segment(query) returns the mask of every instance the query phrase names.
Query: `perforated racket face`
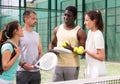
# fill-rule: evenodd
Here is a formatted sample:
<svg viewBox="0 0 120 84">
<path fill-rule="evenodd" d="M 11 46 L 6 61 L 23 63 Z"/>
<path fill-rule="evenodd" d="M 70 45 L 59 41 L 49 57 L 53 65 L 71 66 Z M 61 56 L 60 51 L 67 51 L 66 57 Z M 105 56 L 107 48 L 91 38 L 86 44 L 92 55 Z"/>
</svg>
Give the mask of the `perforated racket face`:
<svg viewBox="0 0 120 84">
<path fill-rule="evenodd" d="M 70 53 L 71 55 L 72 51 L 71 50 L 61 47 L 56 47 L 53 49 L 57 52 L 62 53 Z"/>
<path fill-rule="evenodd" d="M 40 69 L 47 70 L 53 69 L 56 65 L 58 60 L 56 54 L 55 54 L 51 52 L 44 54 L 41 59 L 37 62 L 37 65 Z"/>
</svg>

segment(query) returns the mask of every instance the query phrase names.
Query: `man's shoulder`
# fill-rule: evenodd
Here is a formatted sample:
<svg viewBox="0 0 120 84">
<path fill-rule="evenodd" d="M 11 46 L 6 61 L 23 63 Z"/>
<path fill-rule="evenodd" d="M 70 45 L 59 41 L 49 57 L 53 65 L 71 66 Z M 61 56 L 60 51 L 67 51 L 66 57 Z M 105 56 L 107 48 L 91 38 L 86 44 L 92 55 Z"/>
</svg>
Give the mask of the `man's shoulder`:
<svg viewBox="0 0 120 84">
<path fill-rule="evenodd" d="M 31 31 L 35 34 L 39 34 L 39 33 L 35 31 Z"/>
<path fill-rule="evenodd" d="M 36 37 L 40 36 L 38 32 L 34 31 L 33 30 L 33 35 L 38 36 Z"/>
<path fill-rule="evenodd" d="M 63 24 L 56 26 L 54 30 L 54 31 L 58 31 L 58 30 L 62 25 Z"/>
</svg>

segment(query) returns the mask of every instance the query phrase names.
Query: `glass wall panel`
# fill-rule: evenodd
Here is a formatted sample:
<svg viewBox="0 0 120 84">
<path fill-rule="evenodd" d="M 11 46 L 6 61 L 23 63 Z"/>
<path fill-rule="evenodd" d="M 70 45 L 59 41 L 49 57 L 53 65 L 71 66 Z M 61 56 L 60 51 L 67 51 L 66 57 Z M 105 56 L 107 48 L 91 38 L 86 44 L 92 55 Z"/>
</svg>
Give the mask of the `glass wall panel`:
<svg viewBox="0 0 120 84">
<path fill-rule="evenodd" d="M 5 27 L 7 23 L 13 20 L 19 20 L 23 28 L 24 24 L 22 18 L 23 12 L 26 10 L 32 10 L 36 12 L 37 14 L 37 19 L 38 23 L 34 29 L 36 31 L 40 34 L 42 40 L 43 46 L 44 51 L 47 52 L 48 50 L 48 45 L 53 33 L 54 28 L 64 22 L 63 19 L 64 11 L 66 7 L 72 5 L 72 6 L 76 6 L 78 11 L 78 14 L 76 22 L 78 25 L 84 29 L 85 29 L 86 33 L 87 33 L 88 30 L 85 28 L 84 21 L 84 14 L 86 11 L 93 10 L 100 10 L 102 14 L 103 19 L 105 28 L 103 34 L 104 34 L 106 47 L 107 60 L 114 61 L 120 61 L 120 52 L 119 54 L 120 48 L 119 38 L 120 36 L 120 5 L 119 0 L 0 0 L 0 30 L 1 30 Z"/>
</svg>

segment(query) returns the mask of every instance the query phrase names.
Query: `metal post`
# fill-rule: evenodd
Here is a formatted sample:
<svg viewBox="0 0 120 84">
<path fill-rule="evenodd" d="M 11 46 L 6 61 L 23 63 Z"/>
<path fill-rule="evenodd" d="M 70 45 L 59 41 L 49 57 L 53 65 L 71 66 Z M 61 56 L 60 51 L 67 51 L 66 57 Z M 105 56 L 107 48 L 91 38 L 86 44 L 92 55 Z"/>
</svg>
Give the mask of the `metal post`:
<svg viewBox="0 0 120 84">
<path fill-rule="evenodd" d="M 51 0 L 48 0 L 48 32 L 47 30 L 48 34 L 48 44 L 50 42 L 51 38 Z"/>
<path fill-rule="evenodd" d="M 19 21 L 21 24 L 21 0 L 19 0 Z"/>
<path fill-rule="evenodd" d="M 1 22 L 2 18 L 1 20 L 2 16 L 1 11 L 3 9 L 0 9 L 0 16 L 1 14 L 0 19 L 0 30 L 2 29 L 1 26 L 2 28 L 1 24 L 2 26 Z M 0 7 L 1 5 L 1 0 L 0 1 Z"/>
<path fill-rule="evenodd" d="M 78 0 L 75 0 L 75 7 L 78 8 L 77 2 L 78 3 Z M 78 18 L 76 18 L 76 24 L 78 24 Z M 77 13 L 78 13 L 78 12 Z M 78 15 L 78 14 L 77 14 Z"/>
<path fill-rule="evenodd" d="M 24 0 L 24 7 L 26 11 L 26 6 L 27 8 L 26 4 L 26 0 Z"/>
<path fill-rule="evenodd" d="M 82 25 L 83 23 L 82 27 L 85 31 L 84 21 L 84 17 L 85 13 L 86 10 L 85 9 L 85 0 L 82 0 Z"/>
<path fill-rule="evenodd" d="M 107 47 L 108 49 L 107 44 L 107 0 L 105 0 L 105 47 L 106 59 L 106 61 L 108 57 L 107 56 L 107 52 L 108 54 L 107 49 L 108 51 Z"/>
<path fill-rule="evenodd" d="M 55 0 L 55 26 L 57 26 L 57 0 Z"/>
<path fill-rule="evenodd" d="M 62 2 L 60 2 L 60 12 L 61 10 L 60 15 L 61 13 L 60 17 L 61 16 L 60 20 L 60 24 L 62 24 Z"/>
</svg>

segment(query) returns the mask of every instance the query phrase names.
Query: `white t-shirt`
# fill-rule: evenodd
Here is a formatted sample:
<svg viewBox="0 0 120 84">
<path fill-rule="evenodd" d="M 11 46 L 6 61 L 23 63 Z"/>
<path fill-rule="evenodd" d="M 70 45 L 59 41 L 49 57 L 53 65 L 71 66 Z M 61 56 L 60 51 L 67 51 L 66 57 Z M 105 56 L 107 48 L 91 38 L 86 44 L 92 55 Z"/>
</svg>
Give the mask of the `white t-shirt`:
<svg viewBox="0 0 120 84">
<path fill-rule="evenodd" d="M 98 77 L 103 76 L 106 74 L 105 65 L 103 61 L 100 61 L 92 57 L 87 54 L 86 55 L 86 65 L 85 74 L 85 78 L 94 78 Z M 102 32 L 99 30 L 98 30 L 94 32 L 93 32 L 90 30 L 89 29 L 88 36 L 86 42 L 86 50 L 91 51 L 89 52 L 97 53 L 97 49 L 104 49 L 104 40 Z"/>
</svg>

